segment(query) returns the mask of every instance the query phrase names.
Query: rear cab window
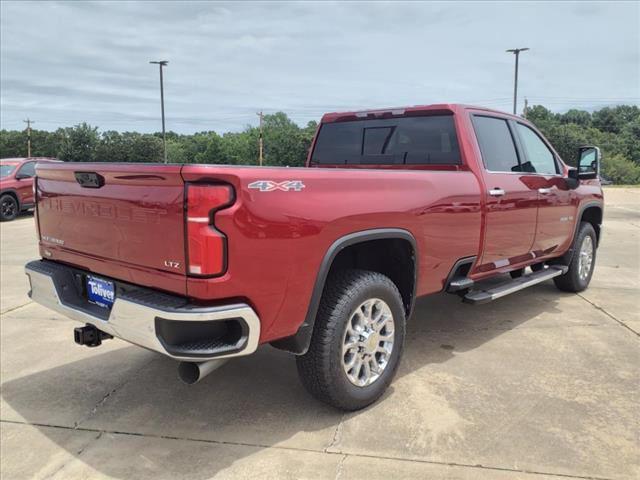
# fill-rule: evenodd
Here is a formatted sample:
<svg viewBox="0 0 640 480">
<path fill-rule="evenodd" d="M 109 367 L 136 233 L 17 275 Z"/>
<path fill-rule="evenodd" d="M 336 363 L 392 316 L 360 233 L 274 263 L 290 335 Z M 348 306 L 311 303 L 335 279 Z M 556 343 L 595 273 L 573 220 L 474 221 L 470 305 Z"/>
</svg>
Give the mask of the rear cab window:
<svg viewBox="0 0 640 480">
<path fill-rule="evenodd" d="M 310 163 L 320 165 L 458 165 L 462 163 L 453 115 L 436 115 L 332 122 L 323 124 L 320 128 Z"/>
</svg>

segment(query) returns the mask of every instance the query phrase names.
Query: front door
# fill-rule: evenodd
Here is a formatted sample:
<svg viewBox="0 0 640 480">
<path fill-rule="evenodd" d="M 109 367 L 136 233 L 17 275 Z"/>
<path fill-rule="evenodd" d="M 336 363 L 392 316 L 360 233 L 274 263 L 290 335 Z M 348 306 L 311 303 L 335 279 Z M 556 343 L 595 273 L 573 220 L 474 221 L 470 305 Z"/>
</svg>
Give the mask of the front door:
<svg viewBox="0 0 640 480">
<path fill-rule="evenodd" d="M 492 116 L 473 115 L 473 124 L 483 160 L 485 184 L 488 190 L 485 194 L 487 199 L 484 242 L 482 257 L 477 269 L 480 273 L 502 268 L 531 259 L 531 250 L 536 234 L 536 225 L 538 194 L 537 188 L 531 181 L 531 175 L 522 171 L 512 125 L 506 119 Z"/>
<path fill-rule="evenodd" d="M 34 203 L 33 184 L 33 178 L 35 175 L 35 171 L 36 161 L 24 163 L 15 174 L 16 181 L 18 180 L 16 189 L 18 194 L 21 206 L 26 205 L 31 205 Z"/>
<path fill-rule="evenodd" d="M 526 159 L 528 170 L 537 173 L 536 185 L 538 193 L 538 213 L 536 233 L 533 249 L 535 256 L 546 256 L 556 251 L 564 251 L 572 239 L 576 213 L 575 196 L 568 187 L 554 153 L 536 131 L 524 124 L 517 122 L 516 127 L 523 152 Z"/>
</svg>

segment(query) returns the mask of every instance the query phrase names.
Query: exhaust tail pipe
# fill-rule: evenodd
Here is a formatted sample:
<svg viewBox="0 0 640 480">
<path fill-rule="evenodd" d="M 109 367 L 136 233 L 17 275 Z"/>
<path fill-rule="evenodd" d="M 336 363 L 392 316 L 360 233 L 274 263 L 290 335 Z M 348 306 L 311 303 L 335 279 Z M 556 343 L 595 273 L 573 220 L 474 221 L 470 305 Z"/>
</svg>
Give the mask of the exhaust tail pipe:
<svg viewBox="0 0 640 480">
<path fill-rule="evenodd" d="M 190 362 L 184 361 L 180 362 L 178 369 L 178 373 L 180 380 L 189 385 L 197 383 L 203 378 L 226 363 L 227 359 L 215 359 L 203 362 Z"/>
</svg>

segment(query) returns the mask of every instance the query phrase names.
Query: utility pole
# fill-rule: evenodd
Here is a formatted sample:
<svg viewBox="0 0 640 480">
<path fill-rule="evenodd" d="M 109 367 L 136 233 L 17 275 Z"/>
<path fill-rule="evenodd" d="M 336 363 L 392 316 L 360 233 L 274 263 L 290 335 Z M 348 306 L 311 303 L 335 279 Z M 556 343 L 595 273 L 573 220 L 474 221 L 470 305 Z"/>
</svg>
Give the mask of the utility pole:
<svg viewBox="0 0 640 480">
<path fill-rule="evenodd" d="M 524 103 L 523 118 L 526 118 L 527 116 L 528 104 L 528 100 L 525 96 Z"/>
<path fill-rule="evenodd" d="M 515 70 L 514 89 L 513 112 L 514 116 L 516 114 L 517 102 L 517 94 L 518 76 L 518 72 L 519 56 L 520 52 L 529 50 L 529 48 L 518 48 L 506 50 L 507 53 L 513 53 L 515 56 Z"/>
<path fill-rule="evenodd" d="M 161 104 L 162 126 L 163 145 L 164 155 L 164 163 L 167 164 L 167 155 L 166 140 L 165 123 L 164 103 L 163 82 L 163 67 L 167 66 L 169 62 L 165 60 L 159 61 L 149 61 L 150 64 L 159 64 L 160 82 Z"/>
<path fill-rule="evenodd" d="M 24 119 L 23 122 L 27 124 L 27 147 L 28 149 L 27 153 L 27 157 L 30 158 L 31 156 L 31 124 L 36 122 L 30 120 L 28 117 L 25 121 Z"/>
<path fill-rule="evenodd" d="M 259 116 L 259 166 L 263 166 L 263 112 L 261 111 L 256 114 Z"/>
</svg>

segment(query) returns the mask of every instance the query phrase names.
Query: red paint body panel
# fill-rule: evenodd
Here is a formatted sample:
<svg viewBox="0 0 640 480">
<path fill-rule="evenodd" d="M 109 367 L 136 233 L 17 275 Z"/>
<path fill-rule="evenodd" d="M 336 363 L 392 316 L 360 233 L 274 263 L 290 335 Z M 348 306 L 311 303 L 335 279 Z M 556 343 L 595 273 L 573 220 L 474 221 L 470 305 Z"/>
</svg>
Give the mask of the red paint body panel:
<svg viewBox="0 0 640 480">
<path fill-rule="evenodd" d="M 591 201 L 603 203 L 599 181 L 583 182 L 577 190 L 566 188 L 567 167 L 557 176 L 522 174 L 500 179 L 508 194 L 498 202 L 486 193 L 498 179 L 484 168 L 470 117 L 472 111 L 495 112 L 457 105 L 438 105 L 366 112 L 331 113 L 323 116 L 322 123 L 359 119 L 447 112 L 454 115 L 462 162 L 462 166 L 380 166 L 283 168 L 198 165 L 84 164 L 45 165 L 38 168 L 38 211 L 41 231 L 40 248 L 43 257 L 68 263 L 103 275 L 191 297 L 194 301 L 206 303 L 242 300 L 250 304 L 261 318 L 261 343 L 293 335 L 304 320 L 321 262 L 332 244 L 345 235 L 370 229 L 391 228 L 407 230 L 417 241 L 417 296 L 441 291 L 455 262 L 464 257 L 478 257 L 470 276 L 476 280 L 564 254 L 571 243 L 581 205 Z M 233 186 L 236 201 L 215 214 L 215 228 L 227 237 L 226 272 L 221 276 L 206 279 L 185 275 L 185 253 L 184 184 L 189 182 L 224 183 Z M 105 186 L 99 189 L 82 188 L 74 179 L 74 171 L 94 171 L 105 177 Z M 259 181 L 281 182 L 298 181 L 305 185 L 300 191 L 263 191 L 248 186 Z M 537 188 L 550 188 L 553 193 L 541 199 Z M 164 260 L 180 262 L 180 269 L 165 266 Z M 572 217 L 572 221 L 559 222 L 559 217 Z M 496 112 L 496 116 L 524 120 Z"/>
</svg>

